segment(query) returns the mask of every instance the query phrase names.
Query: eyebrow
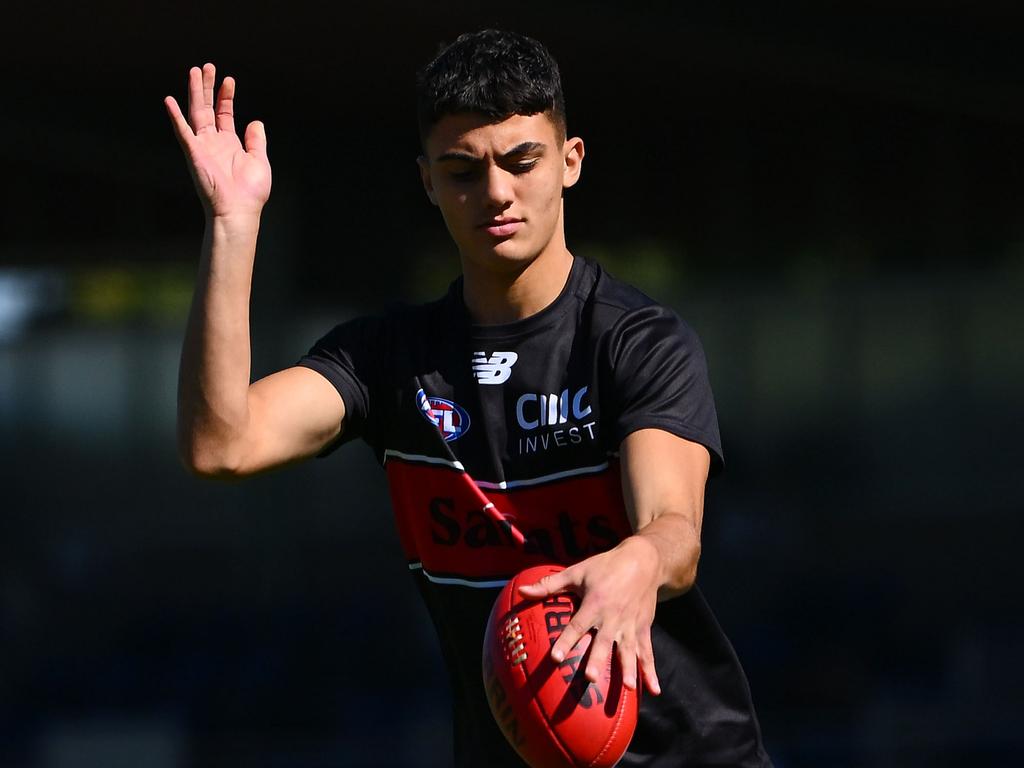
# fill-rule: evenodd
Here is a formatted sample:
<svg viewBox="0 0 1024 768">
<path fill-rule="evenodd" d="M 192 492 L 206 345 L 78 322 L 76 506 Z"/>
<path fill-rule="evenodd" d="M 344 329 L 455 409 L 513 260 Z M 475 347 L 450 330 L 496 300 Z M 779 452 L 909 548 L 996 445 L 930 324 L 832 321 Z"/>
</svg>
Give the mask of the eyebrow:
<svg viewBox="0 0 1024 768">
<path fill-rule="evenodd" d="M 528 141 L 515 146 L 501 156 L 501 159 L 505 159 L 534 152 L 542 153 L 546 147 L 542 142 Z M 479 162 L 481 158 L 466 152 L 456 150 L 452 150 L 441 154 L 436 158 L 436 162 L 452 161 L 473 162 Z"/>
</svg>

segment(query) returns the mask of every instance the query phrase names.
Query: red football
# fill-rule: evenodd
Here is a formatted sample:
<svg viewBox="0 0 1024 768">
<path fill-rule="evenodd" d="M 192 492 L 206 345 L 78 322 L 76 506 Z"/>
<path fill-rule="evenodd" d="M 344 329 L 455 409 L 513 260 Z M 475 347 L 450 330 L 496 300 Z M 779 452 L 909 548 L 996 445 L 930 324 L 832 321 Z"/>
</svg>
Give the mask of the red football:
<svg viewBox="0 0 1024 768">
<path fill-rule="evenodd" d="M 584 677 L 585 655 L 573 653 L 559 664 L 551 659 L 550 650 L 580 602 L 575 595 L 564 593 L 540 601 L 521 597 L 517 587 L 535 582 L 542 577 L 562 570 L 562 566 L 547 565 L 528 568 L 509 581 L 498 596 L 487 624 L 483 652 L 483 679 L 492 713 L 508 741 L 532 768 L 610 768 L 621 758 L 631 739 L 637 723 L 639 704 L 638 693 L 623 686 L 620 665 L 614 655 L 598 683 L 591 683 Z"/>
</svg>

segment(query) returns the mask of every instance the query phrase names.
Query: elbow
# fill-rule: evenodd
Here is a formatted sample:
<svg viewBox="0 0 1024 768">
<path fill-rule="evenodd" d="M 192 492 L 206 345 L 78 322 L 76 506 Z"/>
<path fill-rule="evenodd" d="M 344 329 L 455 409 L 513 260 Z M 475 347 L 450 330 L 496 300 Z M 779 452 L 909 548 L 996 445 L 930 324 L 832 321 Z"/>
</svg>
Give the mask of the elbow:
<svg viewBox="0 0 1024 768">
<path fill-rule="evenodd" d="M 179 460 L 184 469 L 194 476 L 208 479 L 223 480 L 232 480 L 244 475 L 236 453 L 223 446 L 212 445 L 208 442 L 184 436 L 179 436 L 178 445 Z"/>
<path fill-rule="evenodd" d="M 199 478 L 228 481 L 242 477 L 242 473 L 224 463 L 203 457 L 183 457 L 181 459 L 182 466 L 192 475 Z"/>
</svg>

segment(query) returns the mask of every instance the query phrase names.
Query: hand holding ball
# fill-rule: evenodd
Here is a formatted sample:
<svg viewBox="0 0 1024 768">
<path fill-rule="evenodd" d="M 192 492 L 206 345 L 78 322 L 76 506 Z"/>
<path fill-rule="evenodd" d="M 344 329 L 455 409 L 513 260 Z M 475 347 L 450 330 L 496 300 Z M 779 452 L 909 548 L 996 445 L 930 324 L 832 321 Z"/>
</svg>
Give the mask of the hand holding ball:
<svg viewBox="0 0 1024 768">
<path fill-rule="evenodd" d="M 623 686 L 621 669 L 614 653 L 599 681 L 591 684 L 584 675 L 586 653 L 576 649 L 559 664 L 550 657 L 550 649 L 580 604 L 577 596 L 566 592 L 537 601 L 520 597 L 518 588 L 561 570 L 562 566 L 548 565 L 528 568 L 509 581 L 498 596 L 487 624 L 483 652 L 484 683 L 492 713 L 510 744 L 532 768 L 610 768 L 623 756 L 636 727 L 639 705 L 638 693 Z"/>
</svg>

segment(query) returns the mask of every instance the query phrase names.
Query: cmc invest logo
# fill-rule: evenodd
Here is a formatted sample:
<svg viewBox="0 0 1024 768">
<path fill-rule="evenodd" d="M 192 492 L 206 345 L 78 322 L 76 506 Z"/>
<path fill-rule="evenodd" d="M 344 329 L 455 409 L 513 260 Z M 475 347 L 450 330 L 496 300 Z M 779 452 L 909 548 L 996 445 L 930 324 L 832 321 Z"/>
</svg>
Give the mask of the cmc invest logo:
<svg viewBox="0 0 1024 768">
<path fill-rule="evenodd" d="M 519 426 L 525 430 L 533 430 L 543 426 L 553 426 L 567 423 L 569 419 L 580 420 L 591 414 L 592 409 L 587 399 L 588 386 L 585 386 L 573 392 L 569 389 L 563 390 L 560 394 L 530 393 L 520 396 L 516 404 L 516 415 Z"/>
<path fill-rule="evenodd" d="M 470 418 L 466 410 L 454 402 L 440 397 L 427 397 L 423 389 L 419 389 L 416 394 L 417 405 L 423 416 L 439 430 L 446 441 L 454 441 L 464 435 L 470 426 Z"/>
</svg>

